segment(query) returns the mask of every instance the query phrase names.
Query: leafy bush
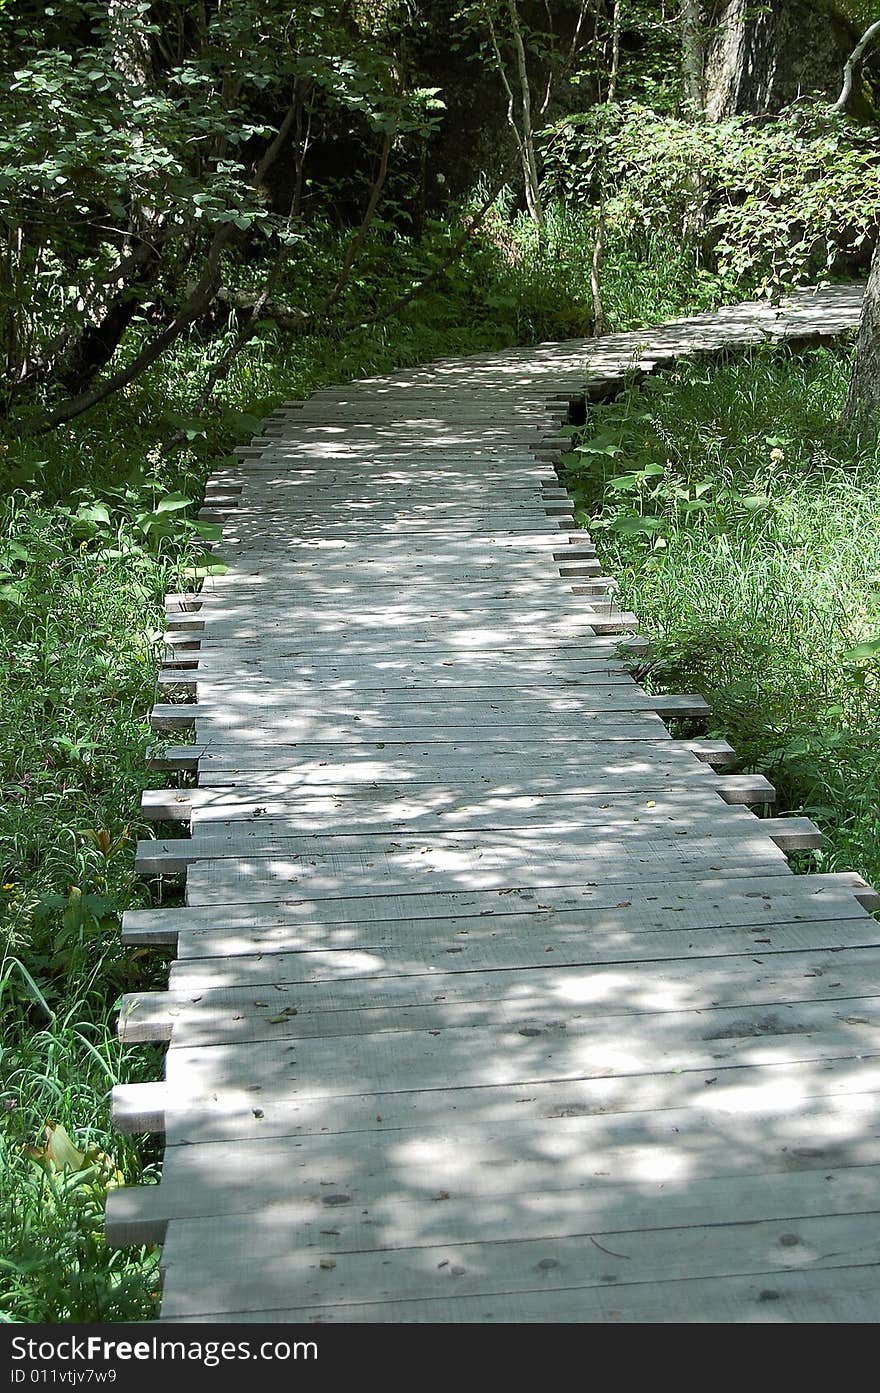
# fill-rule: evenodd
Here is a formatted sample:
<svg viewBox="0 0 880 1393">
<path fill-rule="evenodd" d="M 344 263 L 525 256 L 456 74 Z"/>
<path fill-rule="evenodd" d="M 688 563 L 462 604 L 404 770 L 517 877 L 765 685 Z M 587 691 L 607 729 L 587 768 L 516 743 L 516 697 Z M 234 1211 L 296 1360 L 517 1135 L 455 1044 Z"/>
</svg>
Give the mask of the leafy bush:
<svg viewBox="0 0 880 1393">
<path fill-rule="evenodd" d="M 701 245 L 707 260 L 731 292 L 746 287 L 766 292 L 866 266 L 880 219 L 880 139 L 873 127 L 858 126 L 825 106 L 803 99 L 775 118 L 733 117 L 718 123 L 693 123 L 632 104 L 601 107 L 564 120 L 548 132 L 545 185 L 575 207 L 596 203 L 604 186 L 611 225 L 693 241 L 694 227 L 702 221 Z"/>
</svg>

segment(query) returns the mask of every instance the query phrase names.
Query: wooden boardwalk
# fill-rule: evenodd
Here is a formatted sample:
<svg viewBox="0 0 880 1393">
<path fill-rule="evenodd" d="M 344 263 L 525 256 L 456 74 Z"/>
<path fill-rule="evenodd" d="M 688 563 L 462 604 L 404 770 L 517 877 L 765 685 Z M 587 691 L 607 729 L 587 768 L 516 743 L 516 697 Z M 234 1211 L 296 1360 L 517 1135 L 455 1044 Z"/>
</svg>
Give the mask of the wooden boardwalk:
<svg viewBox="0 0 880 1393">
<path fill-rule="evenodd" d="M 551 467 L 569 404 L 680 356 L 775 338 L 831 337 L 857 320 L 860 293 L 837 288 L 774 306 L 744 305 L 646 332 L 451 360 L 334 389 L 277 412 L 234 469 L 211 481 L 204 514 L 223 518 L 226 573 L 195 596 L 169 597 L 169 656 L 153 721 L 158 730 L 194 729 L 193 744 L 171 744 L 153 761 L 158 769 L 197 769 L 197 786 L 145 794 L 148 816 L 187 824 L 190 837 L 142 843 L 137 864 L 146 874 L 186 872 L 186 907 L 126 914 L 126 942 L 175 946 L 168 992 L 126 998 L 119 1021 L 125 1039 L 168 1041 L 165 1081 L 115 1089 L 114 1115 L 120 1129 L 166 1133 L 162 1184 L 111 1193 L 106 1224 L 111 1243 L 164 1243 L 164 1321 L 306 1322 L 878 1321 L 880 1102 L 878 897 L 855 874 L 793 876 L 785 850 L 817 843 L 806 819 L 759 818 L 747 805 L 773 802 L 766 779 L 722 772 L 732 753 L 725 742 L 673 739 L 663 718 L 705 710 L 700 698 L 646 696 L 618 652 L 636 620 L 621 611 Z"/>
</svg>

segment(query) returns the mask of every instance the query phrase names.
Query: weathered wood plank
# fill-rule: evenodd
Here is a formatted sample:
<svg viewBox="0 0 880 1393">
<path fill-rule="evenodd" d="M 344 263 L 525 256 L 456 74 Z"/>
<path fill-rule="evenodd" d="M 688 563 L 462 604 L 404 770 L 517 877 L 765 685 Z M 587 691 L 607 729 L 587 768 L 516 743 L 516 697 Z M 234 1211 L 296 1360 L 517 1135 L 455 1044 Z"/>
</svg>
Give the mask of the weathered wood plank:
<svg viewBox="0 0 880 1393">
<path fill-rule="evenodd" d="M 374 1302 L 348 1306 L 297 1307 L 289 1301 L 262 1311 L 223 1313 L 226 1323 L 381 1323 L 579 1323 L 615 1324 L 700 1323 L 876 1323 L 880 1315 L 875 1266 L 870 1264 L 808 1272 L 771 1270 L 760 1274 L 690 1279 L 678 1276 L 652 1282 L 632 1284 L 607 1284 L 603 1287 L 489 1296 L 457 1297 L 452 1290 L 447 1297 L 407 1303 Z M 200 1323 L 210 1318 L 210 1312 L 175 1316 L 174 1323 Z M 669 1270 L 681 1271 L 678 1261 L 669 1263 Z"/>
<path fill-rule="evenodd" d="M 671 1261 L 692 1280 L 757 1273 L 766 1281 L 769 1273 L 810 1272 L 876 1263 L 880 1257 L 880 1219 L 869 1213 L 741 1222 L 725 1205 L 726 1222 L 718 1225 L 633 1232 L 602 1229 L 601 1244 L 589 1234 L 487 1243 L 465 1241 L 426 1248 L 384 1250 L 379 1264 L 374 1253 L 351 1253 L 317 1245 L 310 1251 L 280 1249 L 277 1242 L 270 1245 L 271 1268 L 252 1258 L 234 1262 L 228 1240 L 209 1237 L 204 1224 L 188 1243 L 174 1241 L 178 1226 L 172 1225 L 168 1271 L 175 1271 L 175 1258 L 185 1268 L 194 1257 L 193 1240 L 203 1239 L 205 1280 L 201 1287 L 188 1282 L 186 1297 L 165 1303 L 164 1318 L 199 1312 L 208 1301 L 216 1312 L 263 1309 L 294 1288 L 303 1311 L 336 1303 L 341 1314 L 356 1306 L 389 1303 L 403 1320 L 412 1303 L 448 1297 L 453 1290 L 458 1301 L 487 1295 L 504 1300 L 514 1294 L 581 1293 L 618 1283 L 639 1284 L 668 1280 Z M 242 1253 L 245 1236 L 243 1221 L 232 1227 Z"/>
<path fill-rule="evenodd" d="M 394 960 L 386 960 L 383 971 L 368 977 L 292 986 L 278 976 L 266 998 L 255 998 L 254 987 L 235 985 L 235 963 L 229 964 L 229 985 L 203 989 L 196 996 L 185 990 L 129 993 L 122 998 L 118 1020 L 118 1037 L 131 1042 L 172 1040 L 176 1047 L 226 1042 L 351 1036 L 407 1030 L 443 1030 L 464 1025 L 503 1024 L 513 1029 L 540 1021 L 566 1027 L 571 1020 L 635 1016 L 651 1011 L 676 1009 L 685 1004 L 699 1010 L 735 1004 L 773 1006 L 816 999 L 854 1001 L 863 995 L 880 995 L 880 982 L 865 989 L 864 976 L 876 959 L 876 947 L 844 950 L 836 945 L 833 950 L 814 949 L 756 959 L 748 953 L 699 961 L 637 962 L 621 972 L 620 965 L 569 966 L 554 959 L 529 969 L 511 968 L 396 975 Z"/>
<path fill-rule="evenodd" d="M 188 789 L 148 790 L 142 795 L 141 810 L 145 819 L 190 821 L 192 832 L 208 824 L 225 824 L 282 819 L 301 832 L 327 830 L 344 819 L 346 827 L 434 828 L 452 823 L 460 827 L 513 825 L 510 819 L 525 815 L 531 825 L 541 825 L 571 815 L 590 814 L 598 798 L 606 802 L 613 792 L 631 800 L 635 812 L 647 802 L 656 807 L 658 801 L 641 792 L 628 794 L 610 788 L 597 795 L 569 793 L 564 790 L 520 795 L 490 794 L 484 785 L 462 783 L 445 789 L 429 785 L 419 797 L 405 787 L 346 788 L 337 793 L 282 799 L 272 797 L 260 789 L 239 785 L 233 790 Z M 678 812 L 685 806 L 689 790 L 701 785 L 729 804 L 772 802 L 776 792 L 762 776 L 718 776 L 698 764 L 698 778 L 664 785 L 662 798 Z M 708 806 L 717 813 L 717 804 L 710 800 Z"/>
<path fill-rule="evenodd" d="M 839 952 L 877 948 L 877 930 L 873 920 L 844 915 L 824 921 L 768 919 L 768 923 L 735 923 L 718 928 L 708 923 L 683 930 L 670 923 L 637 925 L 633 931 L 590 925 L 596 939 L 587 943 L 570 923 L 553 931 L 524 919 L 515 927 L 530 932 L 528 941 L 506 947 L 500 926 L 495 933 L 458 927 L 421 945 L 416 937 L 382 924 L 371 934 L 297 932 L 286 945 L 278 933 L 240 937 L 229 931 L 212 940 L 206 956 L 204 939 L 191 941 L 189 956 L 181 955 L 170 971 L 171 990 L 196 993 L 232 985 L 284 990 L 343 981 L 384 982 L 393 978 L 449 975 L 548 969 L 615 967 L 626 978 L 631 964 L 644 960 L 660 974 L 658 964 L 677 960 L 736 959 L 749 950 L 763 963 L 775 954 Z M 283 1032 L 272 1030 L 268 1038 L 280 1037 Z"/>
<path fill-rule="evenodd" d="M 259 906 L 228 903 L 219 911 L 213 907 L 125 911 L 121 933 L 127 942 L 177 943 L 179 959 L 234 952 L 259 954 L 308 948 L 373 947 L 386 941 L 384 934 L 413 931 L 424 940 L 426 923 L 434 919 L 463 921 L 446 928 L 488 931 L 489 937 L 513 933 L 512 943 L 520 944 L 523 926 L 519 915 L 552 914 L 551 924 L 558 935 L 580 923 L 559 916 L 586 909 L 615 911 L 612 927 L 619 930 L 616 947 L 621 953 L 629 932 L 644 919 L 646 927 L 664 929 L 667 914 L 676 916 L 671 925 L 680 929 L 750 922 L 754 915 L 778 914 L 782 905 L 796 919 L 850 918 L 854 900 L 871 912 L 880 908 L 880 897 L 857 876 L 848 874 L 793 876 L 786 861 L 779 861 L 759 874 L 751 874 L 652 882 L 649 886 L 616 882 L 516 891 L 474 890 L 311 901 L 291 887 L 288 897 Z M 600 952 L 594 927 L 590 948 Z M 352 926 L 370 924 L 369 936 Z M 723 952 L 723 936 L 717 940 L 717 952 Z M 632 908 L 632 919 L 619 913 Z"/>
<path fill-rule="evenodd" d="M 288 1213 L 346 1232 L 360 1210 L 381 1228 L 384 1211 L 430 1229 L 445 1226 L 447 1209 L 432 1215 L 432 1206 L 471 1200 L 471 1208 L 520 1205 L 524 1196 L 547 1196 L 551 1231 L 553 1208 L 582 1213 L 582 1222 L 604 1223 L 594 1206 L 601 1201 L 607 1227 L 623 1226 L 613 1200 L 634 1199 L 636 1184 L 664 1181 L 672 1196 L 712 1177 L 733 1182 L 752 1173 L 800 1175 L 802 1192 L 829 1189 L 828 1171 L 878 1166 L 878 1144 L 870 1129 L 871 1111 L 876 1112 L 876 1094 L 852 1094 L 803 1104 L 790 1113 L 752 1103 L 756 1136 L 742 1140 L 742 1114 L 715 1111 L 693 1116 L 686 1110 L 514 1122 L 493 1128 L 436 1121 L 410 1131 L 255 1138 L 230 1143 L 199 1143 L 168 1148 L 168 1178 L 159 1186 L 118 1196 L 120 1214 L 137 1215 L 140 1198 L 144 1215 L 191 1218 L 242 1215 L 289 1206 Z M 835 1127 L 837 1109 L 852 1125 Z M 655 1209 L 654 1226 L 660 1227 L 667 1215 Z M 722 1223 L 728 1213 L 719 1198 Z M 353 1173 L 352 1159 L 363 1155 Z"/>
<path fill-rule="evenodd" d="M 319 856 L 326 852 L 335 856 L 362 852 L 370 856 L 442 853 L 446 850 L 464 849 L 481 852 L 507 849 L 513 856 L 542 856 L 552 847 L 591 857 L 595 846 L 621 838 L 634 842 L 716 837 L 721 838 L 762 833 L 778 843 L 781 839 L 803 845 L 805 819 L 758 819 L 747 809 L 719 805 L 713 790 L 704 801 L 695 793 L 693 806 L 676 806 L 671 799 L 640 799 L 570 810 L 568 817 L 535 820 L 529 808 L 505 817 L 497 813 L 460 818 L 454 809 L 446 820 L 426 819 L 427 826 L 412 828 L 392 814 L 378 823 L 368 816 L 358 831 L 348 826 L 344 801 L 325 826 L 313 831 L 303 828 L 296 817 L 287 820 L 262 816 L 243 822 L 194 824 L 192 838 L 138 842 L 138 857 L 141 863 L 152 856 L 158 863 L 178 855 L 183 861 L 252 855 Z"/>
<path fill-rule="evenodd" d="M 635 839 L 624 848 L 619 839 L 594 840 L 589 846 L 557 850 L 536 841 L 518 851 L 515 845 L 471 848 L 450 846 L 425 851 L 373 853 L 355 850 L 350 853 L 241 855 L 232 859 L 192 863 L 187 872 L 187 903 L 196 904 L 224 903 L 244 896 L 254 903 L 289 896 L 291 886 L 312 898 L 367 895 L 399 890 L 424 888 L 428 879 L 435 890 L 539 888 L 556 884 L 575 884 L 589 879 L 626 882 L 641 875 L 668 879 L 731 869 L 743 871 L 752 863 L 756 872 L 785 857 L 770 838 L 748 831 L 724 837 L 699 834 L 689 837 L 685 846 L 674 840 Z"/>
<path fill-rule="evenodd" d="M 344 1107 L 331 1116 L 321 1102 L 289 1096 L 262 1094 L 257 1107 L 247 1088 L 198 1097 L 173 1094 L 166 1083 L 118 1085 L 113 1090 L 114 1126 L 123 1131 L 165 1131 L 168 1146 L 275 1136 L 288 1138 L 365 1131 L 375 1135 L 447 1119 L 477 1128 L 489 1121 L 496 1125 L 581 1116 L 613 1117 L 619 1113 L 657 1113 L 685 1108 L 693 1119 L 704 1114 L 740 1119 L 753 1110 L 784 1116 L 800 1112 L 812 1099 L 823 1099 L 827 1108 L 834 1109 L 838 1098 L 854 1094 L 876 1094 L 880 1086 L 880 1053 L 815 1062 L 807 1071 L 798 1063 L 753 1066 L 736 1062 L 721 1065 L 708 1079 L 700 1070 L 572 1081 L 532 1083 L 526 1093 L 516 1084 L 393 1094 L 374 1092 L 347 1097 Z"/>
<path fill-rule="evenodd" d="M 663 717 L 705 718 L 710 708 L 701 696 L 645 694 L 632 682 L 604 689 L 593 684 L 586 692 L 531 697 L 527 691 L 488 689 L 484 696 L 474 695 L 462 702 L 452 690 L 448 694 L 418 693 L 415 699 L 398 700 L 391 696 L 356 703 L 350 692 L 346 701 L 333 700 L 330 695 L 297 701 L 295 717 L 290 714 L 290 699 L 276 685 L 273 702 L 265 693 L 262 700 L 254 700 L 248 692 L 212 699 L 207 694 L 194 704 L 154 705 L 149 718 L 152 729 L 159 731 L 190 729 L 198 720 L 203 739 L 212 727 L 232 734 L 241 723 L 261 738 L 268 728 L 286 732 L 302 721 L 307 727 L 321 715 L 338 714 L 341 720 L 358 710 L 357 719 L 378 727 L 386 721 L 393 725 L 476 725 L 488 732 L 502 726 L 522 724 L 524 715 L 543 716 L 551 730 L 559 714 L 579 714 L 590 723 L 598 713 L 648 711 Z M 259 710 L 260 725 L 255 725 L 255 709 Z"/>
<path fill-rule="evenodd" d="M 153 753 L 146 762 L 153 768 L 198 768 L 200 788 L 257 785 L 266 796 L 309 787 L 338 790 L 363 785 L 415 786 L 475 784 L 512 794 L 548 791 L 599 793 L 603 791 L 652 791 L 681 778 L 688 780 L 705 776 L 689 742 L 632 738 L 613 742 L 587 739 L 549 742 L 520 739 L 515 749 L 505 742 L 456 739 L 442 744 L 412 740 L 390 744 L 386 736 L 380 741 L 346 745 L 301 743 L 287 748 L 282 761 L 271 762 L 261 752 L 241 748 L 220 750 L 212 743 L 174 745 Z M 613 777 L 611 785 L 603 782 L 606 775 Z"/>
</svg>

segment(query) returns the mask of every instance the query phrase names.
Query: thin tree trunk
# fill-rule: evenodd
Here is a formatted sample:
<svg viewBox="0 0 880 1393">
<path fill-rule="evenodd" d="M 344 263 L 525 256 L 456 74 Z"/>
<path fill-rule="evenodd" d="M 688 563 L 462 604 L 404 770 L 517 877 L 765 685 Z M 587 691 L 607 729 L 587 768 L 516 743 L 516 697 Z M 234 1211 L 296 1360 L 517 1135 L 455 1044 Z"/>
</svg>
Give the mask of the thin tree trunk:
<svg viewBox="0 0 880 1393">
<path fill-rule="evenodd" d="M 599 337 L 605 332 L 606 322 L 601 290 L 601 274 L 604 252 L 606 229 L 606 199 L 604 185 L 600 188 L 600 200 L 598 217 L 591 261 L 590 278 L 593 318 L 592 331 L 594 336 Z"/>
<path fill-rule="evenodd" d="M 866 53 L 873 42 L 880 34 L 880 19 L 870 25 L 849 57 L 844 67 L 843 86 L 839 96 L 833 108 L 841 113 L 846 111 L 852 95 L 855 75 L 860 69 Z"/>
<path fill-rule="evenodd" d="M 847 397 L 842 416 L 843 422 L 848 423 L 880 426 L 880 242 L 872 260 L 859 327 L 854 363 Z"/>
<path fill-rule="evenodd" d="M 532 194 L 528 166 L 528 160 L 521 132 L 517 123 L 515 96 L 504 65 L 504 61 L 493 22 L 489 16 L 488 21 L 490 38 L 498 72 L 507 97 L 507 122 L 515 141 L 524 182 L 524 187 L 527 209 L 531 217 L 535 220 L 532 203 Z"/>
<path fill-rule="evenodd" d="M 705 85 L 704 81 L 705 47 L 699 0 L 681 0 L 680 18 L 682 72 L 685 96 L 685 107 L 690 120 L 700 124 L 705 118 Z M 689 200 L 684 222 L 684 238 L 689 245 L 700 246 L 705 233 L 706 219 L 706 196 L 704 178 L 698 163 L 687 178 Z"/>
<path fill-rule="evenodd" d="M 218 289 L 217 295 L 247 312 L 232 343 L 209 372 L 203 390 L 193 408 L 196 416 L 205 408 L 217 384 L 226 377 L 234 362 L 256 331 L 260 318 L 267 315 L 287 327 L 302 331 L 325 315 L 342 294 L 376 213 L 387 174 L 392 141 L 390 133 L 383 140 L 378 172 L 372 186 L 366 210 L 360 226 L 348 246 L 336 283 L 317 311 L 313 314 L 275 303 L 271 298 L 277 286 L 288 252 L 288 247 L 282 243 L 262 291 L 256 297 L 222 288 Z M 286 226 L 288 233 L 298 209 L 300 194 L 296 181 Z M 180 437 L 175 436 L 170 443 L 175 444 Z"/>
<path fill-rule="evenodd" d="M 86 389 L 114 355 L 135 313 L 157 278 L 160 265 L 160 254 L 156 243 L 142 241 L 135 246 L 129 264 L 137 269 L 135 275 L 124 283 L 112 301 L 103 300 L 101 318 L 90 316 L 81 333 L 53 373 L 69 392 L 78 393 Z"/>
<path fill-rule="evenodd" d="M 694 117 L 702 117 L 705 107 L 704 78 L 704 43 L 699 0 L 681 0 L 680 17 L 682 68 L 686 101 Z"/>
<path fill-rule="evenodd" d="M 607 145 L 603 131 L 600 138 L 599 156 L 597 162 L 597 169 L 599 180 L 599 208 L 590 269 L 590 279 L 593 314 L 592 333 L 598 337 L 606 331 L 606 320 L 601 288 L 601 277 L 607 230 L 607 195 L 605 186 L 607 157 Z M 614 9 L 612 33 L 612 56 L 606 103 L 613 104 L 616 98 L 620 59 L 620 41 L 625 0 L 617 0 Z"/>
<path fill-rule="evenodd" d="M 372 186 L 366 210 L 360 226 L 349 244 L 335 285 L 315 313 L 314 319 L 321 318 L 338 301 L 348 282 L 356 259 L 363 246 L 377 211 L 381 194 L 387 175 L 392 143 L 391 134 L 385 134 L 380 156 L 378 172 Z"/>
<path fill-rule="evenodd" d="M 349 332 L 381 321 L 393 315 L 423 294 L 460 258 L 474 232 L 481 226 L 505 185 L 517 162 L 516 156 L 508 164 L 487 198 L 474 215 L 469 218 L 460 236 L 440 265 L 409 290 L 369 316 L 347 322 L 343 327 L 343 332 Z"/>
<path fill-rule="evenodd" d="M 526 184 L 526 195 L 530 214 L 540 233 L 544 233 L 544 219 L 532 121 L 531 96 L 526 55 L 517 7 L 517 0 L 506 0 L 514 43 L 519 82 L 522 131 L 523 171 Z"/>
<path fill-rule="evenodd" d="M 78 328 L 62 330 L 37 369 L 39 377 L 53 376 L 75 395 L 83 392 L 113 357 L 140 303 L 158 275 L 163 237 L 161 219 L 155 210 L 132 193 L 121 261 L 114 272 L 93 282 L 79 297 L 77 308 L 82 318 Z M 135 0 L 107 0 L 108 40 L 114 68 L 124 84 L 125 98 L 121 113 L 121 125 L 136 150 L 143 145 L 143 133 L 126 116 L 131 104 L 153 88 L 153 68 L 148 36 L 144 32 L 141 14 Z"/>
</svg>

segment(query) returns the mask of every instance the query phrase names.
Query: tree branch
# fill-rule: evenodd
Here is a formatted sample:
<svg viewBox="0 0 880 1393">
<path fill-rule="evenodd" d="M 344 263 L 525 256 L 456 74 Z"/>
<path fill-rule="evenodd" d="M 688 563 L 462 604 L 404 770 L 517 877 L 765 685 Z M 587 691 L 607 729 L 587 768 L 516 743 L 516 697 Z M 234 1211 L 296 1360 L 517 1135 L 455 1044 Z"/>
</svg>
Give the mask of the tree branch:
<svg viewBox="0 0 880 1393">
<path fill-rule="evenodd" d="M 367 206 L 361 224 L 346 251 L 335 286 L 311 318 L 320 319 L 338 301 L 348 282 L 356 258 L 362 248 L 368 232 L 376 214 L 382 189 L 386 179 L 392 145 L 392 136 L 387 132 L 383 141 L 378 171 L 372 186 Z"/>
<path fill-rule="evenodd" d="M 866 31 L 847 60 L 844 67 L 843 86 L 840 94 L 832 109 L 841 113 L 845 112 L 852 93 L 855 74 L 864 59 L 866 52 L 880 32 L 880 20 L 873 23 Z"/>
<path fill-rule="evenodd" d="M 202 315 L 215 297 L 219 284 L 219 265 L 221 256 L 234 231 L 234 224 L 230 222 L 217 226 L 201 277 L 170 325 L 139 353 L 131 364 L 80 395 L 67 401 L 44 417 L 28 423 L 24 428 L 33 433 L 43 433 L 80 415 L 134 380 L 155 362 L 189 325 Z M 252 179 L 253 186 L 258 187 L 281 150 L 295 120 L 295 103 L 291 102 L 281 126 L 262 157 Z"/>
<path fill-rule="evenodd" d="M 478 211 L 468 221 L 462 233 L 447 256 L 437 268 L 410 290 L 370 316 L 347 322 L 343 327 L 343 332 L 349 332 L 386 319 L 416 299 L 435 283 L 462 254 L 471 236 L 483 222 L 494 204 L 519 160 L 518 154 L 506 166 L 502 176 Z"/>
</svg>

